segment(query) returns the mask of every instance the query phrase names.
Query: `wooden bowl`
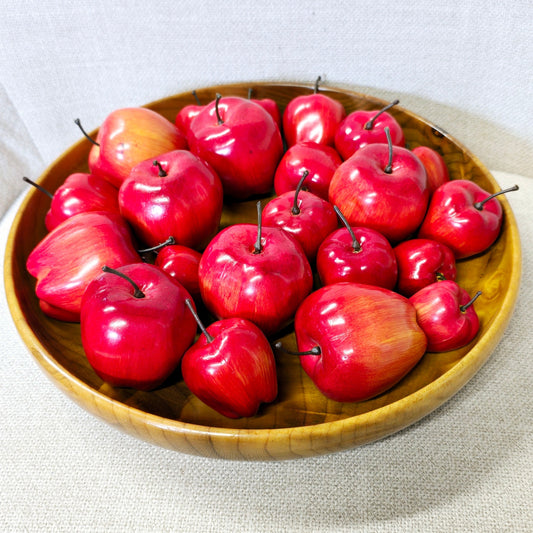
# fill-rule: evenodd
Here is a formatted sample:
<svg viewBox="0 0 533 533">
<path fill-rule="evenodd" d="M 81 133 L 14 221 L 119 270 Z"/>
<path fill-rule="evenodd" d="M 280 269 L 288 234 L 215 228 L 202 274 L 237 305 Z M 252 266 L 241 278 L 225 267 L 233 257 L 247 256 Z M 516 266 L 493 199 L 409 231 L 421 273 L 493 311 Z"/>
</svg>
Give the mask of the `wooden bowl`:
<svg viewBox="0 0 533 533">
<path fill-rule="evenodd" d="M 518 293 L 521 271 L 521 251 L 517 226 L 508 202 L 500 196 L 504 212 L 503 230 L 497 241 L 486 253 L 458 263 L 458 281 L 470 294 L 480 289 L 484 294 L 475 304 L 482 325 L 479 334 L 468 347 L 441 354 L 427 353 L 413 371 L 392 389 L 376 398 L 358 403 L 336 403 L 325 398 L 301 369 L 297 358 L 278 353 L 279 396 L 273 404 L 263 406 L 257 416 L 236 420 L 227 419 L 208 408 L 190 393 L 178 374 L 153 393 L 114 388 L 102 381 L 88 364 L 81 345 L 79 324 L 63 323 L 46 317 L 40 310 L 34 293 L 35 281 L 26 271 L 25 262 L 31 250 L 45 234 L 44 216 L 49 207 L 49 198 L 31 188 L 16 216 L 8 240 L 5 261 L 5 281 L 8 303 L 20 335 L 40 366 L 55 384 L 82 407 L 120 429 L 148 442 L 186 453 L 212 457 L 247 460 L 282 460 L 324 454 L 365 444 L 392 434 L 417 421 L 441 405 L 467 383 L 489 357 L 502 336 L 511 316 Z M 404 128 L 408 146 L 427 145 L 439 151 L 447 163 L 452 179 L 471 179 L 492 193 L 501 188 L 477 158 L 450 136 L 422 118 L 398 106 L 390 111 Z M 313 86 L 250 83 L 211 87 L 196 91 L 203 104 L 213 100 L 216 94 L 246 96 L 251 86 L 254 98 L 274 98 L 282 109 L 295 96 L 312 92 Z M 40 176 L 39 183 L 53 192 L 71 172 L 87 170 L 87 158 L 91 145 L 83 138 L 63 154 Z M 344 90 L 322 87 L 320 91 L 341 101 L 348 113 L 356 109 L 377 109 L 388 103 L 372 97 Z M 173 121 L 178 109 L 194 102 L 193 94 L 187 93 L 163 99 L 147 105 Z M 256 222 L 255 201 L 225 206 L 222 225 L 243 221 Z M 283 344 L 295 347 L 294 334 L 290 330 L 283 333 Z"/>
</svg>

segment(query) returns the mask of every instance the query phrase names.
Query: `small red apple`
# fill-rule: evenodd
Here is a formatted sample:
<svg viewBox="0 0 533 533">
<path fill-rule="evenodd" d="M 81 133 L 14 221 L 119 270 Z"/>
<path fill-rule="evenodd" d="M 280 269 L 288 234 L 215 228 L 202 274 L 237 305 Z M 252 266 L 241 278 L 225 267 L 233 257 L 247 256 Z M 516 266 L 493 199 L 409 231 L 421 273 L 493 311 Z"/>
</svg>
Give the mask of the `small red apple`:
<svg viewBox="0 0 533 533">
<path fill-rule="evenodd" d="M 425 146 L 419 146 L 412 149 L 413 153 L 421 160 L 426 170 L 428 181 L 428 189 L 431 196 L 438 187 L 444 183 L 450 180 L 449 171 L 446 163 L 443 157 L 437 151 Z"/>
</svg>

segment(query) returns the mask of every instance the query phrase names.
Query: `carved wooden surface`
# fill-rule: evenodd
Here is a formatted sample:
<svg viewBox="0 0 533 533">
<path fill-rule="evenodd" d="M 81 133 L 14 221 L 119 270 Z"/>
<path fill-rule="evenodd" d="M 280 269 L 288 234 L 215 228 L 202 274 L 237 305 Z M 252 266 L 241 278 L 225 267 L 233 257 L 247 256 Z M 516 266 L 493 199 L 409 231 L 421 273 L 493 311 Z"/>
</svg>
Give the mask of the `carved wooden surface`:
<svg viewBox="0 0 533 533">
<path fill-rule="evenodd" d="M 50 200 L 33 188 L 28 193 L 14 221 L 7 245 L 4 273 L 8 303 L 20 335 L 39 365 L 56 385 L 85 409 L 122 430 L 154 444 L 187 453 L 232 459 L 257 460 L 291 459 L 336 451 L 375 441 L 410 425 L 441 405 L 461 388 L 485 362 L 500 340 L 511 316 L 518 293 L 521 271 L 521 249 L 515 219 L 505 198 L 500 197 L 504 212 L 504 225 L 499 239 L 485 254 L 458 263 L 458 281 L 470 294 L 480 289 L 484 296 L 475 303 L 481 322 L 481 330 L 470 346 L 443 354 L 427 353 L 416 367 L 394 388 L 374 399 L 359 403 L 343 404 L 328 400 L 320 393 L 302 370 L 296 357 L 276 352 L 280 395 L 274 403 L 262 407 L 255 417 L 231 420 L 208 408 L 190 393 L 177 371 L 164 387 L 152 392 L 116 389 L 103 382 L 88 364 L 81 345 L 79 325 L 60 322 L 43 316 L 34 293 L 35 281 L 26 271 L 25 262 L 31 250 L 45 234 L 44 218 Z M 398 106 L 390 111 L 404 128 L 408 146 L 427 145 L 439 151 L 447 163 L 452 179 L 471 179 L 492 192 L 499 190 L 498 184 L 475 156 L 451 137 L 423 119 Z M 208 103 L 217 94 L 247 96 L 249 87 L 253 88 L 253 98 L 275 98 L 282 110 L 291 99 L 298 95 L 312 92 L 313 88 L 286 84 L 236 84 L 197 90 L 201 103 Z M 47 190 L 54 191 L 71 172 L 87 170 L 87 157 L 91 144 L 84 139 L 73 146 L 49 167 L 38 180 Z M 322 87 L 321 91 L 341 101 L 348 113 L 355 109 L 377 109 L 388 103 L 365 95 Z M 255 200 L 225 207 L 221 225 L 244 221 L 256 222 Z M 146 105 L 173 121 L 179 108 L 196 101 L 189 92 Z M 286 346 L 295 348 L 294 335 L 290 328 L 278 335 Z"/>
</svg>

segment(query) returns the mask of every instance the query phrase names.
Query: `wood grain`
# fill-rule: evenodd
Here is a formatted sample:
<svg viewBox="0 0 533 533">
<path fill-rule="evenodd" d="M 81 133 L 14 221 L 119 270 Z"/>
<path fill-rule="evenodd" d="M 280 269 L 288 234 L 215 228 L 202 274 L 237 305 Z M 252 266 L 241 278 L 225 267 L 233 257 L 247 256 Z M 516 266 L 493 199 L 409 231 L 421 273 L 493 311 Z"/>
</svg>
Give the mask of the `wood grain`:
<svg viewBox="0 0 533 533">
<path fill-rule="evenodd" d="M 275 402 L 262 408 L 256 417 L 230 420 L 209 409 L 189 392 L 177 371 L 161 389 L 151 392 L 116 389 L 101 381 L 88 364 L 81 345 L 79 326 L 50 319 L 41 313 L 34 293 L 35 281 L 26 271 L 25 262 L 31 250 L 45 234 L 44 218 L 50 200 L 33 188 L 28 193 L 14 221 L 7 244 L 4 271 L 8 304 L 21 337 L 44 372 L 60 389 L 85 409 L 112 425 L 143 440 L 185 453 L 239 460 L 282 460 L 328 453 L 375 441 L 409 426 L 441 405 L 467 383 L 489 357 L 502 336 L 514 309 L 521 277 L 521 251 L 518 231 L 513 214 L 505 198 L 500 197 L 504 212 L 504 225 L 499 239 L 486 253 L 458 264 L 458 281 L 469 291 L 484 291 L 475 306 L 482 321 L 480 333 L 469 347 L 442 354 L 427 353 L 411 373 L 387 393 L 368 401 L 350 404 L 335 403 L 322 396 L 302 370 L 296 357 L 278 353 L 279 396 Z M 452 179 L 470 179 L 492 192 L 499 190 L 498 184 L 479 160 L 457 141 L 434 125 L 397 105 L 390 111 L 404 128 L 408 146 L 427 145 L 439 151 L 447 163 Z M 243 83 L 206 88 L 196 91 L 202 103 L 208 103 L 217 94 L 247 96 L 250 87 L 254 98 L 274 98 L 282 109 L 297 95 L 313 92 L 313 85 Z M 39 179 L 40 184 L 53 192 L 73 171 L 87 171 L 87 158 L 91 145 L 83 138 L 54 162 Z M 341 101 L 348 112 L 357 109 L 378 109 L 387 103 L 373 97 L 344 90 L 322 87 L 321 91 Z M 180 94 L 146 105 L 173 121 L 179 108 L 195 102 L 193 94 Z M 255 222 L 255 201 L 225 206 L 222 226 L 244 220 Z M 280 337 L 286 345 L 295 347 L 294 335 L 289 327 Z"/>
</svg>

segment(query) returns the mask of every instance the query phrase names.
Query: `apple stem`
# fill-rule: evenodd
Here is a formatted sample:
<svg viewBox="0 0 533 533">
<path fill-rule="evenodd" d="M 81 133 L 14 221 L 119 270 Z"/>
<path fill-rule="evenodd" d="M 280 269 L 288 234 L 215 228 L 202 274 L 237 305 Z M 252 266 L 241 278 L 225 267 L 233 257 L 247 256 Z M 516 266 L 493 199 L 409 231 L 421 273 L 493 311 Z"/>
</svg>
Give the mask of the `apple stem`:
<svg viewBox="0 0 533 533">
<path fill-rule="evenodd" d="M 389 154 L 389 158 L 387 166 L 384 168 L 384 172 L 388 174 L 392 174 L 393 149 L 392 140 L 389 127 L 385 127 L 384 129 L 387 139 Z"/>
<path fill-rule="evenodd" d="M 160 178 L 161 177 L 165 177 L 168 175 L 167 173 L 162 167 L 160 162 L 156 160 L 154 160 L 152 164 L 154 165 L 152 166 L 157 166 L 159 170 L 158 174 Z"/>
<path fill-rule="evenodd" d="M 78 125 L 78 126 L 82 133 L 90 142 L 96 146 L 100 146 L 100 144 L 90 137 L 86 132 L 82 126 L 79 118 L 78 118 L 73 121 Z"/>
<path fill-rule="evenodd" d="M 217 120 L 218 125 L 220 125 L 224 124 L 224 122 L 221 117 L 220 115 L 219 108 L 219 102 L 222 96 L 218 93 L 216 95 L 215 105 L 215 109 Z"/>
<path fill-rule="evenodd" d="M 258 226 L 257 239 L 254 245 L 254 254 L 258 254 L 262 252 L 261 238 L 262 236 L 262 210 L 261 201 L 258 201 L 256 205 L 257 206 Z"/>
<path fill-rule="evenodd" d="M 334 210 L 343 223 L 350 235 L 352 239 L 352 247 L 354 252 L 359 253 L 362 249 L 360 242 L 357 239 L 349 223 L 340 210 L 337 206 L 334 206 Z"/>
<path fill-rule="evenodd" d="M 309 170 L 304 170 L 302 177 L 299 182 L 295 191 L 293 206 L 291 210 L 292 214 L 295 215 L 299 215 L 301 211 L 299 207 L 298 206 L 298 197 L 301 190 L 303 186 L 303 184 L 305 180 L 309 174 Z"/>
<path fill-rule="evenodd" d="M 135 298 L 144 298 L 145 295 L 131 278 L 119 271 L 115 269 L 111 268 L 105 265 L 101 268 L 104 272 L 114 274 L 126 280 L 133 286 L 134 290 L 134 294 L 133 294 Z"/>
<path fill-rule="evenodd" d="M 319 346 L 316 346 L 309 350 L 300 352 L 301 351 L 294 351 L 286 349 L 283 345 L 281 341 L 279 341 L 274 344 L 274 348 L 282 351 L 287 354 L 300 356 L 307 355 L 319 355 L 321 354 L 321 350 Z"/>
<path fill-rule="evenodd" d="M 489 196 L 483 200 L 479 202 L 474 202 L 474 207 L 479 210 L 483 210 L 484 204 L 488 202 L 490 200 L 499 195 L 518 190 L 520 186 L 516 185 L 513 185 L 515 186 L 500 191 L 493 194 Z"/>
<path fill-rule="evenodd" d="M 389 104 L 375 114 L 364 126 L 364 130 L 369 130 L 373 128 L 376 120 L 380 115 L 399 103 L 399 100 L 395 100 Z"/>
<path fill-rule="evenodd" d="M 437 272 L 436 275 L 436 280 L 439 281 L 445 281 L 446 279 L 444 275 L 440 272 Z"/>
<path fill-rule="evenodd" d="M 141 254 L 150 252 L 157 251 L 169 245 L 173 245 L 177 243 L 176 242 L 173 236 L 169 236 L 167 240 L 164 242 L 157 245 L 153 247 L 141 250 L 138 250 L 138 253 Z"/>
<path fill-rule="evenodd" d="M 253 89 L 251 87 L 249 88 L 248 89 L 247 98 L 250 99 L 251 99 L 253 93 Z"/>
<path fill-rule="evenodd" d="M 460 306 L 459 308 L 462 313 L 464 313 L 475 301 L 482 293 L 481 291 L 478 291 L 470 301 L 465 304 Z"/>
<path fill-rule="evenodd" d="M 214 337 L 207 331 L 195 309 L 191 299 L 187 298 L 185 301 L 185 303 L 191 312 L 195 320 L 200 328 L 202 332 L 205 336 L 209 344 L 210 343 L 214 341 Z"/>
<path fill-rule="evenodd" d="M 314 88 L 314 92 L 315 94 L 318 93 L 319 89 L 319 84 L 321 81 L 321 76 L 318 76 L 315 83 Z"/>
<path fill-rule="evenodd" d="M 201 103 L 196 91 L 197 90 L 193 90 L 192 93 L 192 94 L 195 99 L 197 105 L 201 105 Z"/>
<path fill-rule="evenodd" d="M 46 195 L 51 199 L 53 199 L 53 194 L 49 191 L 40 185 L 30 179 L 26 177 L 21 178 L 26 182 L 33 186 Z"/>
</svg>

